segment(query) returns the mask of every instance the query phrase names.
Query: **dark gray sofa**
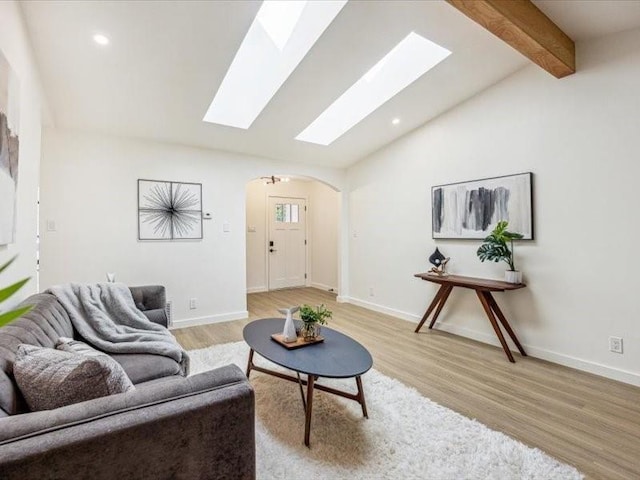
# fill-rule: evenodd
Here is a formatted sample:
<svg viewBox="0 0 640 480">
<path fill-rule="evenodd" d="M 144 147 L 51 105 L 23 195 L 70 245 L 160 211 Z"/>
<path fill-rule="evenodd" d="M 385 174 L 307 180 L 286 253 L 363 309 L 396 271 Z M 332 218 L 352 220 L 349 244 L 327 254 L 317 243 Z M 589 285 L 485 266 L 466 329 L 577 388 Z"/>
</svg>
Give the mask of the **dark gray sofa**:
<svg viewBox="0 0 640 480">
<path fill-rule="evenodd" d="M 48 411 L 30 412 L 13 380 L 12 369 L 16 348 L 23 343 L 53 348 L 59 337 L 77 337 L 68 315 L 53 295 L 37 293 L 23 302 L 34 306 L 30 312 L 14 322 L 0 329 L 0 479 L 37 479 L 253 479 L 255 475 L 254 394 L 246 377 L 238 367 L 230 365 L 186 378 L 179 375 L 178 363 L 163 356 L 142 354 L 112 355 L 123 367 L 137 388 L 126 393 L 104 397 Z M 136 304 L 150 320 L 167 326 L 164 286 L 130 287 Z"/>
</svg>

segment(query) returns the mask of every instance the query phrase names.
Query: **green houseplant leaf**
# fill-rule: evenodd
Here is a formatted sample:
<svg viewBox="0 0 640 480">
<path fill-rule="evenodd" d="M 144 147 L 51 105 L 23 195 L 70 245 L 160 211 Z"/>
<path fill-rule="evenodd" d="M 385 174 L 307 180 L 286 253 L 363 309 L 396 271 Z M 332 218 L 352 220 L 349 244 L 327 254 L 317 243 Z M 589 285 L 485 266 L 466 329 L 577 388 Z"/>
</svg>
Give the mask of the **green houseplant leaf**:
<svg viewBox="0 0 640 480">
<path fill-rule="evenodd" d="M 477 253 L 479 259 L 483 262 L 487 260 L 496 262 L 503 261 L 509 265 L 509 270 L 515 271 L 515 267 L 513 255 L 513 241 L 524 238 L 522 234 L 507 231 L 508 221 L 500 221 L 489 235 L 484 239 L 484 243 L 478 248 Z"/>
<path fill-rule="evenodd" d="M 0 289 L 0 303 L 6 300 L 19 290 L 23 286 L 31 279 L 26 278 L 6 288 Z"/>
<path fill-rule="evenodd" d="M 305 304 L 300 307 L 300 317 L 303 322 L 312 324 L 317 323 L 321 325 L 326 325 L 328 319 L 332 318 L 332 312 L 326 308 L 324 304 L 317 306 L 315 309 L 309 305 Z"/>
<path fill-rule="evenodd" d="M 26 306 L 5 312 L 0 311 L 0 327 L 5 325 L 25 314 L 33 307 L 30 306 Z M 30 280 L 30 278 L 26 278 L 0 290 L 0 303 L 4 302 L 12 296 Z M 0 267 L 0 274 L 13 263 L 16 257 L 14 257 Z"/>
<path fill-rule="evenodd" d="M 32 306 L 28 306 L 22 307 L 18 309 L 6 312 L 0 314 L 0 327 L 5 325 L 18 318 L 26 313 L 31 310 Z"/>
</svg>

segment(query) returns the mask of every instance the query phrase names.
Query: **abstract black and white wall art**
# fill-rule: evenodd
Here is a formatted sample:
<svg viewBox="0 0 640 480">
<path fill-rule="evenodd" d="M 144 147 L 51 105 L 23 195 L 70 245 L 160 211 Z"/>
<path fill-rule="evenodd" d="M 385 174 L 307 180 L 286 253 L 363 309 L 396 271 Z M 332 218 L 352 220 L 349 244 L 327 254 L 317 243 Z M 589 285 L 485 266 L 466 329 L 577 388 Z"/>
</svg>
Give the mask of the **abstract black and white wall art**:
<svg viewBox="0 0 640 480">
<path fill-rule="evenodd" d="M 508 231 L 524 234 L 524 239 L 534 239 L 532 201 L 532 173 L 527 173 L 470 181 L 432 187 L 432 237 L 436 239 L 484 239 L 499 221 L 505 220 L 509 222 Z"/>
<path fill-rule="evenodd" d="M 141 179 L 138 182 L 138 240 L 164 240 L 203 239 L 202 216 L 202 184 L 178 182 L 147 180 Z"/>
<path fill-rule="evenodd" d="M 15 242 L 16 228 L 16 205 L 18 178 L 19 144 L 19 84 L 17 75 L 0 51 L 0 246 Z"/>
</svg>

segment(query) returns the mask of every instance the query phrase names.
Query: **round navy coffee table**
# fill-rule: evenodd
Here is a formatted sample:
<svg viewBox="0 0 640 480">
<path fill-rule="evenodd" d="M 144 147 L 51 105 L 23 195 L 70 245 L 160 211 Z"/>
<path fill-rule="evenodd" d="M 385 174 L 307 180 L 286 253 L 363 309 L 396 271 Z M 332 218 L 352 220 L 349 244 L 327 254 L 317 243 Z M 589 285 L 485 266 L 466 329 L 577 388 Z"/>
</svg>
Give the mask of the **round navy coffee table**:
<svg viewBox="0 0 640 480">
<path fill-rule="evenodd" d="M 322 327 L 321 335 L 325 338 L 324 342 L 289 350 L 272 339 L 270 335 L 283 332 L 284 318 L 269 318 L 253 321 L 244 327 L 243 336 L 250 349 L 246 374 L 248 378 L 252 370 L 275 376 L 282 379 L 299 383 L 305 414 L 305 445 L 309 447 L 313 394 L 316 389 L 356 401 L 361 405 L 364 417 L 368 417 L 361 376 L 372 367 L 372 357 L 365 347 L 348 336 L 327 327 Z M 356 378 L 357 395 L 315 383 L 319 377 L 330 378 Z M 253 356 L 255 352 L 276 364 L 296 372 L 296 377 L 258 366 L 253 363 Z M 303 385 L 307 385 L 306 400 L 303 389 Z M 300 374 L 306 374 L 306 380 L 300 378 Z M 296 322 L 297 329 L 301 326 L 301 322 Z"/>
</svg>

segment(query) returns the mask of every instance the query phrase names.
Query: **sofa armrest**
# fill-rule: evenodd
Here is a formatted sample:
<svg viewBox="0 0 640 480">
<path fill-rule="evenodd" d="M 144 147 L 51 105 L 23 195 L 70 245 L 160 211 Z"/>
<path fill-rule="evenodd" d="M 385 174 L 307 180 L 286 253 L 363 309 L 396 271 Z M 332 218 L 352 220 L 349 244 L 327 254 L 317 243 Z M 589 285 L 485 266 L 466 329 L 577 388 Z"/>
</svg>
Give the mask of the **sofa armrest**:
<svg viewBox="0 0 640 480">
<path fill-rule="evenodd" d="M 166 307 L 167 306 L 165 286 L 150 285 L 152 286 L 137 286 L 129 287 L 136 307 L 143 312 L 148 319 L 153 322 L 163 326 L 168 327 L 168 321 Z"/>
<path fill-rule="evenodd" d="M 193 478 L 226 478 L 255 479 L 254 394 L 249 382 L 237 366 L 230 365 L 187 378 L 172 377 L 165 382 L 153 382 L 126 393 L 101 398 L 49 411 L 37 412 L 0 419 L 0 479 L 42 478 L 91 478 L 96 480 L 118 478 L 138 479 Z"/>
<path fill-rule="evenodd" d="M 143 311 L 147 310 L 164 309 L 166 305 L 166 293 L 165 286 L 151 285 L 149 286 L 135 286 L 129 287 L 135 304 L 137 308 Z"/>
</svg>

